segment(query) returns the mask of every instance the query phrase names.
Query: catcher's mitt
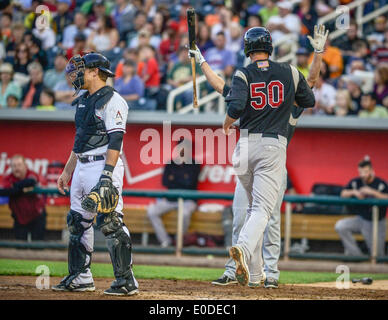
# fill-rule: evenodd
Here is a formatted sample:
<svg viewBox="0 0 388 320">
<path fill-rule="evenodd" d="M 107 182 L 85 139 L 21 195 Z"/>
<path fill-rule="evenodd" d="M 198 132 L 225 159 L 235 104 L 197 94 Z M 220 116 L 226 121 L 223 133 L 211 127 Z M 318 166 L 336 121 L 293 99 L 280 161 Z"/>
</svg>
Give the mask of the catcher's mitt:
<svg viewBox="0 0 388 320">
<path fill-rule="evenodd" d="M 97 184 L 90 192 L 82 201 L 81 205 L 84 210 L 95 213 L 99 213 L 108 214 L 114 211 L 118 203 L 119 197 L 119 192 L 117 188 L 112 184 L 112 180 L 108 178 L 101 178 Z"/>
</svg>

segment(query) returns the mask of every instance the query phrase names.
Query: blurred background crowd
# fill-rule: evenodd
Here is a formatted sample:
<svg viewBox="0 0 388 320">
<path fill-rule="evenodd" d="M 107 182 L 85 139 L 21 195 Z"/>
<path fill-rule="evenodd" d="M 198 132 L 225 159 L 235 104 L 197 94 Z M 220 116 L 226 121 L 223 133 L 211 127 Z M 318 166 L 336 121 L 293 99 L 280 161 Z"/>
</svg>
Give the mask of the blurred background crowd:
<svg viewBox="0 0 388 320">
<path fill-rule="evenodd" d="M 66 78 L 64 70 L 68 59 L 77 54 L 83 54 L 91 50 L 100 52 L 109 58 L 116 76 L 112 85 L 127 101 L 130 108 L 144 110 L 165 110 L 167 97 L 170 91 L 190 81 L 192 76 L 186 46 L 188 42 L 186 11 L 189 6 L 195 7 L 198 19 L 197 44 L 211 67 L 222 72 L 223 76 L 229 81 L 236 68 L 243 66 L 246 61 L 243 51 L 243 34 L 249 27 L 266 26 L 272 34 L 274 43 L 285 37 L 296 38 L 298 45 L 294 62 L 306 77 L 312 58 L 312 50 L 306 35 L 312 35 L 319 18 L 333 12 L 339 4 L 348 4 L 352 0 L 304 0 L 292 1 L 258 0 L 244 1 L 202 0 L 198 1 L 182 0 L 169 1 L 163 0 L 49 0 L 45 1 L 29 0 L 6 0 L 1 3 L 0 31 L 0 108 L 34 108 L 38 110 L 69 110 L 74 99 L 72 86 Z M 327 41 L 320 78 L 314 90 L 316 97 L 316 107 L 308 112 L 318 114 L 383 118 L 388 116 L 388 29 L 387 16 L 380 16 L 362 26 L 362 32 L 358 32 L 358 26 L 354 19 L 355 13 L 351 11 L 351 19 L 346 33 L 333 41 Z M 364 15 L 386 4 L 388 0 L 376 0 L 364 4 Z M 276 49 L 276 58 L 287 55 L 290 50 L 290 42 L 284 41 Z M 192 92 L 188 90 L 177 96 L 177 101 L 183 106 L 192 102 Z M 49 9 L 41 15 L 42 5 Z M 336 26 L 328 24 L 329 30 L 334 31 Z M 203 90 L 211 90 L 206 85 Z"/>
</svg>

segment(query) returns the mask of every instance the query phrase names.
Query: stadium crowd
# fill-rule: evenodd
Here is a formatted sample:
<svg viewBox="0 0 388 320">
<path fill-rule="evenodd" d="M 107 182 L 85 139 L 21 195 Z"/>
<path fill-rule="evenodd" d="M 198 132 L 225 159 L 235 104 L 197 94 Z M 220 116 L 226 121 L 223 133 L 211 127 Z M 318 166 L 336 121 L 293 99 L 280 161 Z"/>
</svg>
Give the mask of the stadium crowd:
<svg viewBox="0 0 388 320">
<path fill-rule="evenodd" d="M 321 0 L 279 1 L 271 0 L 243 1 L 203 0 L 199 1 L 181 0 L 117 0 L 113 1 L 91 0 L 49 0 L 45 1 L 29 0 L 2 1 L 0 23 L 0 108 L 34 108 L 38 110 L 63 110 L 72 109 L 73 91 L 71 83 L 65 77 L 66 62 L 74 55 L 92 51 L 99 51 L 109 58 L 116 76 L 112 85 L 127 100 L 130 109 L 153 110 L 165 110 L 168 92 L 191 80 L 191 67 L 186 48 L 188 41 L 186 10 L 192 5 L 196 10 L 198 19 L 197 44 L 211 67 L 222 72 L 229 82 L 235 69 L 244 65 L 243 34 L 249 27 L 264 26 L 270 30 L 274 42 L 293 37 L 298 41 L 299 48 L 296 54 L 296 65 L 306 77 L 312 57 L 312 48 L 307 40 L 319 18 L 335 10 L 337 5 L 348 3 L 352 0 Z M 386 16 L 380 16 L 363 26 L 362 32 L 358 33 L 358 26 L 354 20 L 355 12 L 351 11 L 350 25 L 345 34 L 332 41 L 327 41 L 321 75 L 314 91 L 316 98 L 316 107 L 306 113 L 342 116 L 353 115 L 361 117 L 388 118 L 388 25 Z M 366 3 L 364 9 L 365 14 L 387 4 L 388 0 L 377 0 Z M 289 40 L 276 47 L 276 56 L 281 57 L 291 50 Z M 183 106 L 191 102 L 192 95 L 188 90 L 177 97 Z M 336 28 L 333 23 L 326 26 L 332 31 Z M 49 9 L 40 14 L 42 5 Z"/>
</svg>

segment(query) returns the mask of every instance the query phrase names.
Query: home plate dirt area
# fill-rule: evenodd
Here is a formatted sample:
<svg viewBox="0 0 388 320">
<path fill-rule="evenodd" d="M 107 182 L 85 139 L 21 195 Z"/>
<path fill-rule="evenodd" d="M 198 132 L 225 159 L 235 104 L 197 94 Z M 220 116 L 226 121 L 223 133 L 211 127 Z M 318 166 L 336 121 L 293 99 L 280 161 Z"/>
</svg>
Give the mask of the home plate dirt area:
<svg viewBox="0 0 388 320">
<path fill-rule="evenodd" d="M 102 278 L 96 278 L 95 283 L 96 291 L 84 293 L 70 292 L 54 292 L 51 290 L 38 290 L 35 285 L 36 277 L 26 276 L 0 276 L 0 300 L 24 300 L 28 299 L 37 300 L 98 300 L 115 299 L 146 300 L 226 300 L 252 299 L 265 300 L 303 299 L 322 300 L 332 299 L 349 300 L 366 300 L 371 299 L 388 300 L 388 280 L 375 280 L 372 285 L 350 284 L 350 289 L 337 289 L 334 282 L 297 285 L 280 284 L 279 289 L 252 288 L 233 285 L 222 287 L 215 286 L 203 281 L 143 279 L 139 279 L 139 294 L 128 297 L 115 297 L 103 295 L 103 291 L 110 286 L 112 279 Z M 57 277 L 50 277 L 50 285 L 56 284 L 62 279 Z"/>
</svg>

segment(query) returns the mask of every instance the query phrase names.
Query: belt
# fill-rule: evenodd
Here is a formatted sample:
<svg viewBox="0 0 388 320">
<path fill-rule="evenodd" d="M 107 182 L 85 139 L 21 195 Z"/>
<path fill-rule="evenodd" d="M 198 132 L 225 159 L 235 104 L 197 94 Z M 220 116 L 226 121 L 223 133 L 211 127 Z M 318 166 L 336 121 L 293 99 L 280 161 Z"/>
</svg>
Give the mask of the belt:
<svg viewBox="0 0 388 320">
<path fill-rule="evenodd" d="M 263 133 L 262 136 L 263 138 L 266 137 L 274 138 L 279 139 L 279 136 L 277 134 L 271 133 Z"/>
<path fill-rule="evenodd" d="M 89 162 L 105 160 L 105 156 L 101 155 L 96 155 L 98 156 L 90 156 L 78 157 L 78 160 L 82 163 L 89 163 Z"/>
</svg>

